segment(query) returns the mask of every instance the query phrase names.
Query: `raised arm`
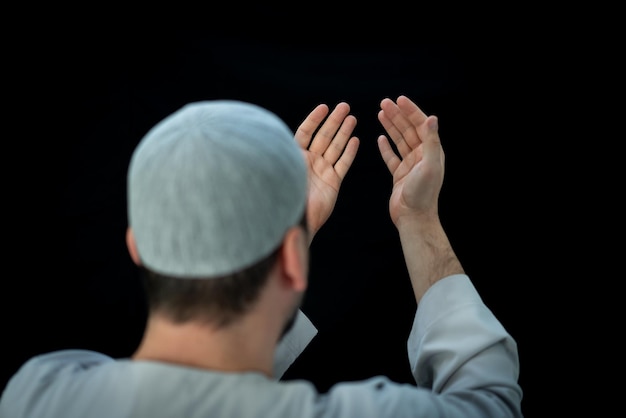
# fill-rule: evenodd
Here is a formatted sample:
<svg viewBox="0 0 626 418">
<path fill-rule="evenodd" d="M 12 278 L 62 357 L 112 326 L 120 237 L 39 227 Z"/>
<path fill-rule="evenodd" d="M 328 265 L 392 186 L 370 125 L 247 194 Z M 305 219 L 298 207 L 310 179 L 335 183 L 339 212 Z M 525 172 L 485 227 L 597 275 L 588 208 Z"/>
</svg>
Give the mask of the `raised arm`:
<svg viewBox="0 0 626 418">
<path fill-rule="evenodd" d="M 296 130 L 295 137 L 303 152 L 308 168 L 307 222 L 309 227 L 309 245 L 317 232 L 330 216 L 335 205 L 341 184 L 353 162 L 359 146 L 359 139 L 351 135 L 356 125 L 356 118 L 349 114 L 350 108 L 347 103 L 341 101 L 329 115 L 330 108 L 325 104 L 317 105 Z M 274 376 L 279 379 L 317 333 L 317 329 L 301 310 L 293 327 L 280 341 L 275 354 Z"/>
<path fill-rule="evenodd" d="M 307 218 L 310 234 L 309 244 L 315 235 L 330 216 L 335 205 L 341 184 L 353 162 L 359 146 L 359 139 L 352 134 L 357 122 L 356 118 L 349 114 L 351 108 L 346 102 L 341 102 L 335 106 L 332 113 L 326 104 L 321 104 L 315 107 L 296 130 L 295 137 L 302 149 L 307 163 L 309 175 L 309 185 L 307 209 Z"/>
<path fill-rule="evenodd" d="M 393 188 L 389 203 L 390 216 L 399 232 L 405 260 L 418 307 L 407 343 L 408 355 L 412 373 L 419 388 L 429 389 L 427 395 L 422 392 L 407 401 L 416 403 L 415 410 L 433 408 L 431 416 L 488 417 L 521 417 L 522 391 L 517 381 L 519 376 L 519 361 L 516 342 L 484 303 L 463 269 L 440 222 L 438 211 L 438 200 L 444 177 L 444 155 L 438 133 L 438 118 L 423 113 L 416 104 L 403 95 L 395 101 L 383 99 L 378 117 L 389 136 L 379 136 L 378 142 L 380 153 L 393 178 Z"/>
<path fill-rule="evenodd" d="M 462 267 L 453 250 L 440 222 L 438 211 L 438 200 L 444 177 L 444 164 L 445 158 L 438 133 L 438 120 L 436 116 L 428 116 L 414 103 L 405 96 L 399 96 L 396 102 L 386 99 L 382 100 L 378 118 L 396 147 L 398 154 L 393 150 L 388 138 L 382 134 L 378 139 L 378 145 L 382 157 L 393 178 L 393 188 L 389 203 L 390 216 L 399 232 L 405 259 L 415 296 L 418 302 L 429 287 L 442 278 L 464 272 Z"/>
</svg>

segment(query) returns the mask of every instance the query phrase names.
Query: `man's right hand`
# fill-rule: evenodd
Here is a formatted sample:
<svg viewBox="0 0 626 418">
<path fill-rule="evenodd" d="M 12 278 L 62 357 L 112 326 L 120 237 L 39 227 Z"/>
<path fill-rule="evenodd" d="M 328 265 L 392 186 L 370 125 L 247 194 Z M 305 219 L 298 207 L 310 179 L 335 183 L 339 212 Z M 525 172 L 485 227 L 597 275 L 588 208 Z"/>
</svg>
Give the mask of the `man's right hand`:
<svg viewBox="0 0 626 418">
<path fill-rule="evenodd" d="M 405 96 L 400 96 L 395 103 L 387 98 L 381 101 L 381 109 L 378 115 L 379 120 L 396 146 L 400 156 L 394 152 L 387 137 L 382 134 L 378 139 L 378 144 L 381 155 L 390 172 L 393 176 L 393 189 L 389 204 L 390 213 L 392 220 L 397 227 L 404 217 L 427 216 L 436 218 L 438 213 L 438 197 L 442 186 L 444 174 L 444 154 L 438 134 L 438 121 L 436 116 L 426 116 L 418 106 Z"/>
<path fill-rule="evenodd" d="M 381 101 L 381 109 L 378 115 L 379 120 L 395 145 L 399 155 L 393 150 L 388 138 L 382 134 L 378 139 L 378 145 L 382 158 L 393 177 L 393 188 L 389 203 L 389 211 L 392 220 L 399 232 L 406 263 L 416 299 L 418 302 L 431 285 L 443 278 L 453 274 L 465 273 L 452 248 L 440 222 L 438 211 L 438 198 L 443 183 L 445 158 L 438 133 L 438 119 L 434 116 L 428 116 L 413 102 L 405 96 L 399 96 L 395 102 L 387 98 Z"/>
</svg>

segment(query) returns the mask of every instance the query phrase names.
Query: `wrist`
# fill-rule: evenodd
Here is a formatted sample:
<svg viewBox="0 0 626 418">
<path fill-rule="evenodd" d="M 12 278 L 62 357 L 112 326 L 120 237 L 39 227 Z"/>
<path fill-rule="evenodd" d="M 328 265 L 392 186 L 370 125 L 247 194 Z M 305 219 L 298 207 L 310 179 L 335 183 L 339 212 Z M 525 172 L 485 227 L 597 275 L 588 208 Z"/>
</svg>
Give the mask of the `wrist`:
<svg viewBox="0 0 626 418">
<path fill-rule="evenodd" d="M 399 216 L 394 220 L 394 224 L 400 234 L 408 232 L 415 233 L 419 233 L 426 232 L 430 230 L 443 232 L 443 228 L 441 224 L 440 219 L 436 211 L 432 213 L 425 212 L 421 213 L 413 213 Z"/>
</svg>

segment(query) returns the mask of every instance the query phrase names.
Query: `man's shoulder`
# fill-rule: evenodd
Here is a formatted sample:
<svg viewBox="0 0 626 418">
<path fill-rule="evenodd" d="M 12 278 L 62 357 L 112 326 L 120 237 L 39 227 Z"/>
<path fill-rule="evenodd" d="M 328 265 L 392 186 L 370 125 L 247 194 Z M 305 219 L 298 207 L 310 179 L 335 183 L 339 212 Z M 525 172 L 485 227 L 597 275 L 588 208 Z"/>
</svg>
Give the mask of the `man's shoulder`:
<svg viewBox="0 0 626 418">
<path fill-rule="evenodd" d="M 0 415 L 17 417 L 26 416 L 47 416 L 43 409 L 52 402 L 62 405 L 67 404 L 63 399 L 68 399 L 85 388 L 84 381 L 80 376 L 85 375 L 87 371 L 105 363 L 114 362 L 114 359 L 106 355 L 95 351 L 66 349 L 36 355 L 25 361 L 9 380 L 0 399 Z"/>
<path fill-rule="evenodd" d="M 24 380 L 31 385 L 40 379 L 50 379 L 50 375 L 69 375 L 83 371 L 97 365 L 114 361 L 114 359 L 107 355 L 96 351 L 75 349 L 67 349 L 44 353 L 33 356 L 22 364 L 10 381 L 10 384 L 14 385 L 21 380 Z"/>
</svg>

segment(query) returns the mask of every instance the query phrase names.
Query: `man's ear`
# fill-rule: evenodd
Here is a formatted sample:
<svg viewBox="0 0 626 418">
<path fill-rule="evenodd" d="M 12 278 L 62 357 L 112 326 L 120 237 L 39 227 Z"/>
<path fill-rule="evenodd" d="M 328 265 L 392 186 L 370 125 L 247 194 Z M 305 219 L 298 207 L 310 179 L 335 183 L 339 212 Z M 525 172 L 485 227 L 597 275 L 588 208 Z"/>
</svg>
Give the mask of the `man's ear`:
<svg viewBox="0 0 626 418">
<path fill-rule="evenodd" d="M 308 267 L 309 259 L 308 240 L 307 235 L 303 228 L 298 226 L 294 226 L 287 231 L 284 237 L 282 246 L 280 252 L 280 258 L 281 268 L 284 276 L 293 290 L 300 292 L 304 292 L 308 284 Z"/>
<path fill-rule="evenodd" d="M 126 244 L 131 258 L 136 265 L 141 265 L 141 263 L 138 252 L 134 236 L 132 229 L 128 226 L 126 233 Z"/>
</svg>

